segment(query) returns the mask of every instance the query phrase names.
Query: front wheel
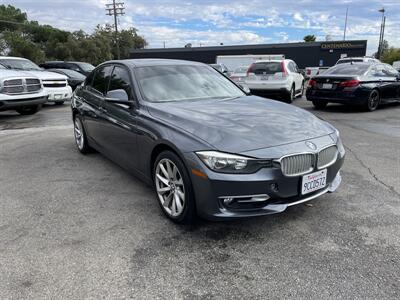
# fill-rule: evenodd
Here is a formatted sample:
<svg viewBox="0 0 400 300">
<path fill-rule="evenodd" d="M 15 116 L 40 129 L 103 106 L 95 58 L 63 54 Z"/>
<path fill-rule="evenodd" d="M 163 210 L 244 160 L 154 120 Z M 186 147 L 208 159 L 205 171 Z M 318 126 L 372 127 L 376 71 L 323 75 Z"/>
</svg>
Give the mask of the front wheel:
<svg viewBox="0 0 400 300">
<path fill-rule="evenodd" d="M 364 105 L 364 109 L 371 112 L 375 110 L 376 110 L 379 105 L 380 101 L 380 96 L 379 91 L 375 90 L 373 90 L 370 94 L 368 98 L 368 99 Z"/>
<path fill-rule="evenodd" d="M 87 139 L 86 133 L 82 122 L 80 117 L 75 115 L 74 120 L 74 136 L 76 145 L 78 149 L 82 154 L 86 154 L 90 152 L 91 152 L 92 149 L 89 145 Z"/>
<path fill-rule="evenodd" d="M 194 195 L 190 178 L 185 166 L 179 157 L 173 151 L 164 151 L 158 155 L 154 165 L 153 175 L 154 177 L 154 183 L 159 203 L 163 211 L 168 218 L 177 223 L 181 223 L 188 224 L 193 222 L 195 218 L 195 204 Z"/>
<path fill-rule="evenodd" d="M 326 108 L 326 107 L 328 103 L 327 101 L 321 100 L 312 100 L 313 105 L 315 109 L 322 109 Z"/>
<path fill-rule="evenodd" d="M 36 113 L 40 110 L 42 106 L 41 105 L 37 105 L 35 106 L 31 106 L 23 107 L 16 109 L 17 112 L 22 115 L 32 115 Z"/>
</svg>

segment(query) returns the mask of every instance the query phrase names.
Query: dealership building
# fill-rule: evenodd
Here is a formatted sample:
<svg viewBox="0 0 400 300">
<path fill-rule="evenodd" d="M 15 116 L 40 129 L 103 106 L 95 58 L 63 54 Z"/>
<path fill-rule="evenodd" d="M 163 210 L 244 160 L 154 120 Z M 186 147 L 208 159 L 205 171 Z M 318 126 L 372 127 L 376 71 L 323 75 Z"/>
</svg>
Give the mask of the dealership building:
<svg viewBox="0 0 400 300">
<path fill-rule="evenodd" d="M 347 41 L 306 42 L 294 43 L 266 44 L 250 45 L 224 46 L 180 48 L 165 48 L 143 49 L 135 49 L 130 52 L 130 58 L 156 58 L 179 59 L 209 63 L 216 63 L 216 57 L 220 55 L 277 54 L 283 54 L 286 58 L 294 60 L 300 68 L 316 66 L 333 66 L 340 57 L 366 56 L 367 40 L 349 40 Z"/>
</svg>

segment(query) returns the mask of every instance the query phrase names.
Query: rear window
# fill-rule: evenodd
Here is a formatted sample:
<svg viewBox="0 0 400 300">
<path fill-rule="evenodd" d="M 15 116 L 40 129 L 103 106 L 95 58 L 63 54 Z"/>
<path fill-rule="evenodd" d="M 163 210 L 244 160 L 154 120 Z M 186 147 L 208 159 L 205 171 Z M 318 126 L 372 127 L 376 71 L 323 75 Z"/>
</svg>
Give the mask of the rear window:
<svg viewBox="0 0 400 300">
<path fill-rule="evenodd" d="M 336 63 L 339 64 L 354 62 L 363 62 L 363 60 L 361 59 L 342 59 L 344 60 L 340 60 Z"/>
<path fill-rule="evenodd" d="M 270 74 L 281 73 L 283 72 L 281 63 L 279 62 L 260 62 L 252 65 L 249 71 L 257 75 L 263 75 Z"/>
<path fill-rule="evenodd" d="M 341 65 L 337 65 L 329 69 L 324 72 L 324 75 L 361 75 L 365 74 L 368 70 L 370 66 L 371 65 L 363 64 L 343 64 Z"/>
</svg>

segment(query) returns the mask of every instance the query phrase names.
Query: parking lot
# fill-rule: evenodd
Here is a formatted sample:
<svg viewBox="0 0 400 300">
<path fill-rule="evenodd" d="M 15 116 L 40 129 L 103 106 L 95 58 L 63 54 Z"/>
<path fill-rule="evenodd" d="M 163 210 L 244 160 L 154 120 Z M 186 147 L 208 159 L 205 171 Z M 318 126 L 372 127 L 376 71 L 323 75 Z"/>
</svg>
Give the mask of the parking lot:
<svg viewBox="0 0 400 300">
<path fill-rule="evenodd" d="M 281 298 L 400 299 L 400 105 L 386 105 L 372 113 L 364 113 L 355 108 L 331 105 L 325 111 L 315 111 L 304 98 L 295 100 L 294 105 L 306 108 L 339 129 L 347 151 L 346 161 L 342 171 L 343 183 L 337 192 L 325 195 L 306 204 L 292 207 L 280 214 L 246 220 L 222 223 L 202 221 L 191 227 L 175 225 L 164 217 L 151 188 L 99 154 L 81 155 L 75 148 L 69 106 L 47 106 L 34 116 L 21 116 L 10 111 L 0 114 L 0 299 L 100 299 L 104 298 L 161 299 L 206 299 Z"/>
</svg>

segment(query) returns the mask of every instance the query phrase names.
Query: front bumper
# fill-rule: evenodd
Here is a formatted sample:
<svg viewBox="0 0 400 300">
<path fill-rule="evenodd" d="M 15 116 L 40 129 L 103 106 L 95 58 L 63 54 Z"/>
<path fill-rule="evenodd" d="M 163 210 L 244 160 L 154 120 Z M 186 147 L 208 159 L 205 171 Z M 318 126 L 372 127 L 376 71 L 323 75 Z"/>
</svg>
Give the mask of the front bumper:
<svg viewBox="0 0 400 300">
<path fill-rule="evenodd" d="M 0 100 L 0 111 L 11 110 L 20 108 L 24 107 L 40 105 L 46 103 L 47 101 L 47 95 L 45 96 L 33 97 L 29 98 L 14 100 Z"/>
<path fill-rule="evenodd" d="M 264 168 L 253 174 L 223 174 L 214 172 L 205 167 L 198 157 L 194 154 L 187 154 L 186 158 L 189 163 L 189 169 L 199 169 L 208 176 L 205 178 L 199 177 L 191 173 L 191 177 L 196 200 L 196 206 L 198 214 L 202 217 L 211 220 L 219 220 L 251 217 L 277 213 L 282 212 L 291 206 L 309 201 L 318 197 L 326 193 L 335 191 L 341 183 L 340 169 L 343 165 L 345 154 L 340 152 L 336 162 L 327 168 L 327 184 L 325 188 L 305 195 L 301 195 L 301 190 L 302 176 L 290 177 L 284 176 L 279 168 Z M 229 198 L 234 199 L 240 199 L 242 203 L 238 206 L 232 205 L 226 205 L 224 201 Z M 264 195 L 268 195 L 269 199 L 263 200 Z M 246 201 L 250 199 L 254 200 L 247 204 Z"/>
<path fill-rule="evenodd" d="M 50 88 L 46 87 L 43 89 L 49 94 L 48 101 L 49 102 L 59 102 L 63 101 L 70 100 L 72 96 L 72 89 L 69 85 L 65 87 Z"/>
</svg>

